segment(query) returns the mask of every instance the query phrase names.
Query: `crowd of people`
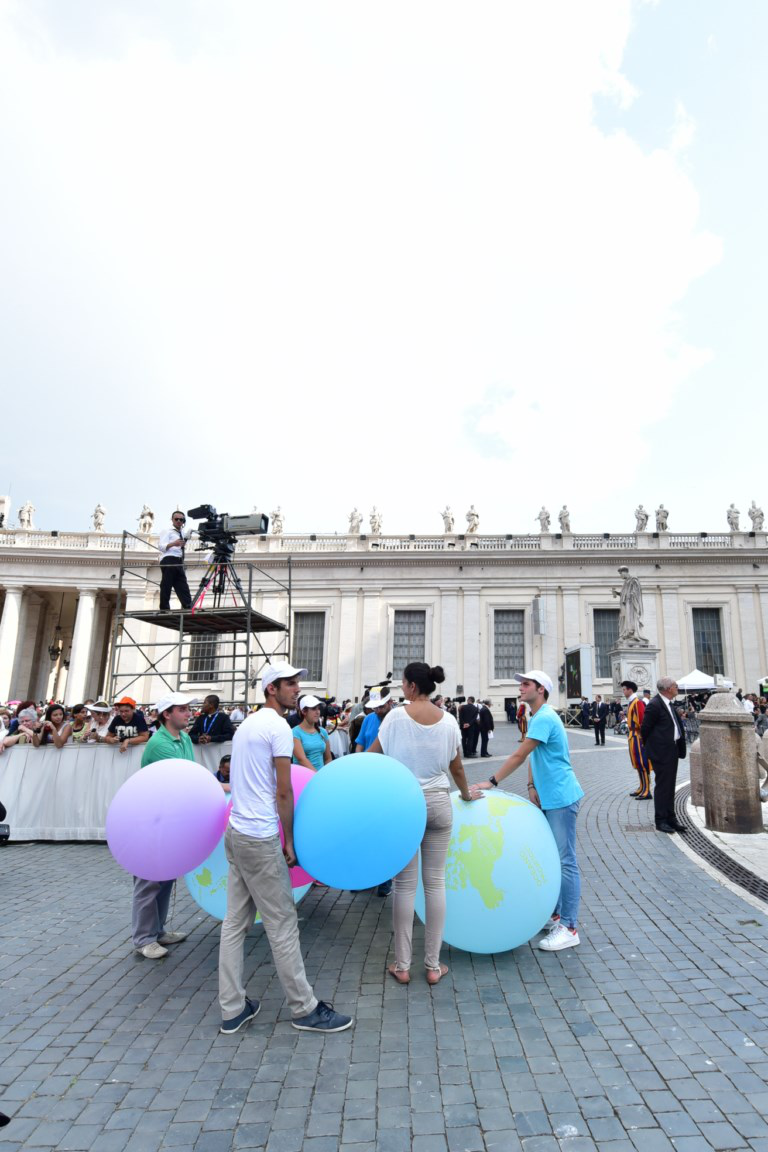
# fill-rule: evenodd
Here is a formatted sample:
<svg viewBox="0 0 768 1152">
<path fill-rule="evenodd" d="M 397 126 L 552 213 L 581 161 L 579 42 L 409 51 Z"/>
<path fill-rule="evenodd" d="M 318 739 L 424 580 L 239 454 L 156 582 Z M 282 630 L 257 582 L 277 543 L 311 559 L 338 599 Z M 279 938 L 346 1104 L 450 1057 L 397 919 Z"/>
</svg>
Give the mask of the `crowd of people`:
<svg viewBox="0 0 768 1152">
<path fill-rule="evenodd" d="M 595 744 L 604 745 L 606 727 L 614 730 L 617 735 L 628 735 L 630 730 L 626 704 L 618 699 L 607 701 L 598 693 L 591 702 L 587 697 L 582 697 L 579 709 L 581 728 L 595 732 Z M 674 702 L 674 707 L 689 745 L 699 737 L 699 713 L 703 710 L 711 696 L 712 692 L 699 692 L 685 695 Z M 753 693 L 743 693 L 740 688 L 735 695 L 743 708 L 752 718 L 757 736 L 761 737 L 768 729 L 768 699 Z M 651 691 L 643 690 L 642 701 L 646 707 L 651 699 Z"/>
<path fill-rule="evenodd" d="M 141 708 L 131 696 L 124 695 L 111 704 L 104 699 L 88 700 L 70 707 L 55 701 L 42 705 L 32 700 L 14 701 L 0 708 L 0 753 L 16 744 L 61 748 L 68 744 L 100 744 L 115 746 L 122 752 L 133 746 L 144 744 L 158 728 L 158 707 Z M 189 722 L 189 735 L 194 744 L 220 743 L 231 740 L 235 729 L 247 714 L 238 705 L 224 710 L 218 696 L 211 694 L 206 697 Z"/>
</svg>

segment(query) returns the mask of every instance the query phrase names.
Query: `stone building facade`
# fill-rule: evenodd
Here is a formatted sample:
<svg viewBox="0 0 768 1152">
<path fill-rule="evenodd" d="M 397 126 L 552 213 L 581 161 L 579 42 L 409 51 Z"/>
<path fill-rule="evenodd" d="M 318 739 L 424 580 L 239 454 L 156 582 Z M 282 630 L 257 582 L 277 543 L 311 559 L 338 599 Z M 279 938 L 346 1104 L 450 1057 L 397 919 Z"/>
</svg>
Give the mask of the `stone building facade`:
<svg viewBox="0 0 768 1152">
<path fill-rule="evenodd" d="M 724 675 L 753 692 L 768 669 L 768 556 L 766 533 L 733 532 L 718 534 L 637 533 L 588 535 L 466 536 L 245 536 L 238 541 L 236 563 L 260 569 L 253 598 L 254 608 L 290 627 L 291 659 L 310 668 L 309 684 L 339 698 L 360 696 L 363 684 L 375 682 L 391 670 L 397 675 L 411 658 L 444 665 L 446 694 L 487 696 L 501 715 L 505 699 L 516 694 L 512 674 L 530 666 L 546 668 L 557 682 L 568 647 L 590 645 L 594 691 L 614 693 L 608 654 L 615 641 L 618 613 L 619 565 L 628 565 L 643 588 L 645 633 L 659 652 L 659 672 L 679 677 L 694 668 Z M 155 537 L 126 536 L 126 568 L 121 572 L 122 536 L 103 533 L 51 533 L 18 530 L 0 531 L 0 698 L 60 698 L 69 702 L 109 692 L 115 613 L 158 608 L 159 574 Z M 218 690 L 225 700 L 232 695 L 219 671 L 221 643 L 186 640 L 198 646 L 184 687 L 199 695 Z M 130 693 L 146 704 L 159 696 L 161 681 L 124 646 L 117 664 L 134 672 Z M 142 643 L 168 642 L 168 653 L 154 656 L 158 669 L 172 670 L 174 635 L 152 622 L 131 621 L 131 630 Z M 203 565 L 188 565 L 190 586 L 194 589 Z M 566 704 L 563 682 L 556 691 L 555 705 Z M 261 664 L 254 658 L 250 672 L 257 676 Z"/>
</svg>

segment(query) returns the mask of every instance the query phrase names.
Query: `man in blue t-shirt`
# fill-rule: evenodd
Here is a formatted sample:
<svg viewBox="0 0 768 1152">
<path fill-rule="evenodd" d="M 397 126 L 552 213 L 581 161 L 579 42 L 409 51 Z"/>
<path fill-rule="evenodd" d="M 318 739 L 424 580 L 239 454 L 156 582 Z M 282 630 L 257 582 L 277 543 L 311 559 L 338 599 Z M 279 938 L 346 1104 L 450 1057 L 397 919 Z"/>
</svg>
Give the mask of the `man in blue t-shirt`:
<svg viewBox="0 0 768 1152">
<path fill-rule="evenodd" d="M 570 763 L 567 736 L 561 719 L 547 701 L 553 688 L 552 679 L 543 671 L 535 669 L 513 677 L 520 685 L 520 700 L 529 706 L 531 714 L 526 737 L 521 745 L 487 781 L 473 786 L 475 794 L 496 786 L 529 758 L 528 798 L 543 810 L 554 836 L 560 855 L 562 876 L 560 896 L 551 920 L 549 934 L 539 942 L 539 948 L 550 952 L 579 945 L 578 916 L 580 897 L 580 872 L 576 854 L 576 820 L 583 792 Z"/>
<path fill-rule="evenodd" d="M 392 701 L 389 690 L 383 687 L 378 690 L 374 689 L 365 705 L 368 714 L 361 727 L 355 741 L 354 752 L 364 752 L 372 745 L 377 737 L 381 722 L 391 709 Z"/>
</svg>

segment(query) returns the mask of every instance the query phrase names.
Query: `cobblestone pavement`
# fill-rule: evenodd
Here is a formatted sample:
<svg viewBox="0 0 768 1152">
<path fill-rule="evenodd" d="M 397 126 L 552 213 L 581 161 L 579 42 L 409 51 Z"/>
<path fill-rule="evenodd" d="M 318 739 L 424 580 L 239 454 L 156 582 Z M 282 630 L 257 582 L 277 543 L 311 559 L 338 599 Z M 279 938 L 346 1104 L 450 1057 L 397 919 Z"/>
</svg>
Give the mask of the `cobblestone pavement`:
<svg viewBox="0 0 768 1152">
<path fill-rule="evenodd" d="M 407 989 L 383 976 L 392 941 L 388 900 L 314 889 L 299 907 L 308 971 L 320 995 L 356 1015 L 355 1030 L 324 1038 L 292 1030 L 260 928 L 248 941 L 249 988 L 264 1001 L 260 1017 L 236 1036 L 219 1036 L 216 985 L 218 930 L 179 886 L 173 925 L 192 933 L 164 962 L 150 962 L 131 954 L 129 936 L 130 882 L 101 845 L 8 845 L 1 850 L 2 888 L 0 963 L 0 1108 L 14 1117 L 0 1133 L 0 1148 L 150 1152 L 154 1149 L 383 1152 L 516 1152 L 648 1152 L 744 1149 L 768 1152 L 768 991 L 766 973 L 768 920 L 652 829 L 652 806 L 628 799 L 632 779 L 624 740 L 612 739 L 596 750 L 590 733 L 572 732 L 573 761 L 587 792 L 580 821 L 580 852 L 584 875 L 582 945 L 562 953 L 546 954 L 527 946 L 494 958 L 444 950 L 451 974 L 432 991 L 417 977 Z M 493 751 L 511 750 L 517 734 L 500 724 Z M 470 761 L 470 778 L 484 777 L 494 761 Z"/>
</svg>

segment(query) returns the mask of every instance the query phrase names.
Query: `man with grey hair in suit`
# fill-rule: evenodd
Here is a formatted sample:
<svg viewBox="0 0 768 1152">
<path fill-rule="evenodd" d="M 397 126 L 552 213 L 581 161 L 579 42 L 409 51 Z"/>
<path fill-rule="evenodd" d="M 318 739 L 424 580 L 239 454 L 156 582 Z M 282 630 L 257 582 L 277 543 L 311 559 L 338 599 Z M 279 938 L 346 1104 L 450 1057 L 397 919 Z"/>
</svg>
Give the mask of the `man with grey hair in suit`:
<svg viewBox="0 0 768 1152">
<path fill-rule="evenodd" d="M 677 820 L 674 810 L 674 802 L 678 764 L 686 755 L 686 741 L 683 727 L 674 710 L 673 703 L 678 693 L 678 685 L 672 678 L 662 677 L 657 682 L 658 693 L 647 706 L 641 726 L 641 739 L 653 767 L 655 779 L 654 794 L 655 821 L 657 830 L 666 833 L 683 833 L 688 830 Z"/>
</svg>

